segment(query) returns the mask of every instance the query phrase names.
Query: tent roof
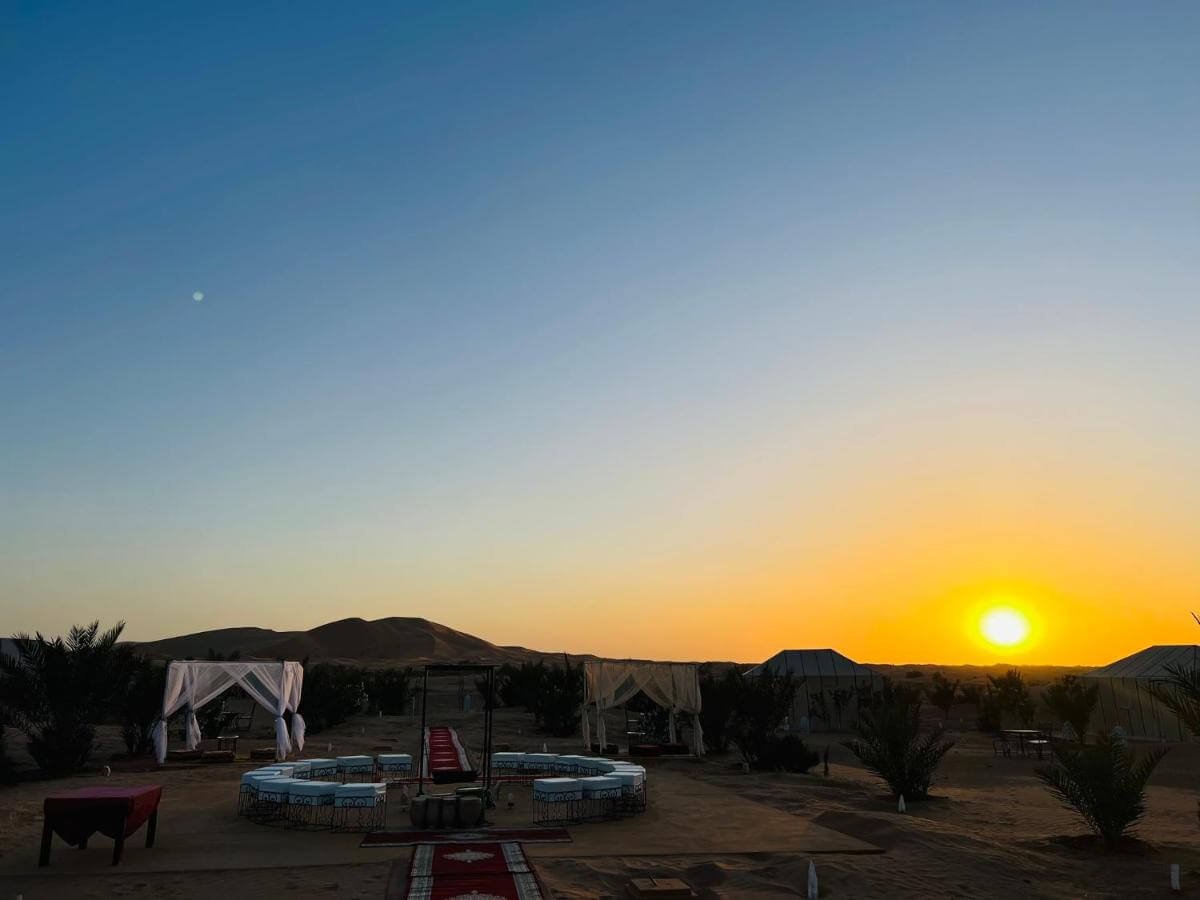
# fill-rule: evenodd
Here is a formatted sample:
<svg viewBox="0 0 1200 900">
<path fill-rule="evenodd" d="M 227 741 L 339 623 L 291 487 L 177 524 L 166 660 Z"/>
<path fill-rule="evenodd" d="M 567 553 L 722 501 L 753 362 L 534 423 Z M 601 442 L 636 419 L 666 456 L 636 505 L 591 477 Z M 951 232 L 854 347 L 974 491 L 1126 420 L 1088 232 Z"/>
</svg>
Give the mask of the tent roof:
<svg viewBox="0 0 1200 900">
<path fill-rule="evenodd" d="M 1085 674 L 1085 677 L 1102 678 L 1146 678 L 1165 677 L 1169 666 L 1195 667 L 1200 665 L 1200 645 L 1155 645 Z"/>
<path fill-rule="evenodd" d="M 754 676 L 766 669 L 778 674 L 789 674 L 807 677 L 834 677 L 871 678 L 879 675 L 873 669 L 856 662 L 832 649 L 804 649 L 782 650 L 767 660 L 749 670 L 746 674 Z"/>
</svg>

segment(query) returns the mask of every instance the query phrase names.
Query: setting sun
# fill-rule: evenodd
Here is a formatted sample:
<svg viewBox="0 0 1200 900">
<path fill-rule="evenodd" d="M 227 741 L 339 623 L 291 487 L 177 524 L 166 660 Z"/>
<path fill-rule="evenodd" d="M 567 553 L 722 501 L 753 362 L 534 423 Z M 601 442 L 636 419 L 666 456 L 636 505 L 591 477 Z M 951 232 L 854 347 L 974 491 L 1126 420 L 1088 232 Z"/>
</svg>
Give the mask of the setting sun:
<svg viewBox="0 0 1200 900">
<path fill-rule="evenodd" d="M 1029 619 L 1018 610 L 1006 607 L 992 609 L 985 613 L 979 623 L 980 630 L 985 639 L 991 644 L 1002 647 L 1014 647 L 1020 645 L 1028 638 L 1031 629 Z"/>
</svg>

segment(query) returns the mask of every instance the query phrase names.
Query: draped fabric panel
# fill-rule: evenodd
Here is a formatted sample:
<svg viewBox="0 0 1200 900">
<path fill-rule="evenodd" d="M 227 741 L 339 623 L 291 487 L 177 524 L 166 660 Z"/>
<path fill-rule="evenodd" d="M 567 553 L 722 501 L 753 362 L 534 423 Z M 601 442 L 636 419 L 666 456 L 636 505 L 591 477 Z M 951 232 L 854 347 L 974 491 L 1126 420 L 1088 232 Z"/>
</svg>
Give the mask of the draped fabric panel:
<svg viewBox="0 0 1200 900">
<path fill-rule="evenodd" d="M 641 691 L 655 703 L 668 710 L 670 737 L 674 742 L 676 714 L 690 714 L 693 724 L 693 750 L 698 755 L 703 755 L 704 747 L 699 721 L 701 706 L 698 667 L 693 664 L 632 661 L 596 660 L 584 662 L 585 700 L 582 715 L 583 736 L 586 746 L 591 744 L 590 710 L 595 707 L 597 740 L 602 746 L 607 743 L 604 710 L 622 705 Z"/>
<path fill-rule="evenodd" d="M 281 759 L 287 756 L 293 745 L 284 716 L 289 711 L 293 712 L 293 725 L 296 747 L 302 750 L 305 728 L 303 719 L 296 711 L 300 701 L 304 670 L 299 662 L 242 662 L 182 661 L 169 663 L 161 717 L 155 726 L 153 735 L 157 759 L 161 763 L 165 761 L 167 746 L 167 719 L 181 709 L 187 708 L 185 727 L 188 750 L 199 746 L 202 737 L 195 712 L 235 685 L 240 686 L 253 700 L 273 714 L 275 722 L 277 756 Z"/>
</svg>

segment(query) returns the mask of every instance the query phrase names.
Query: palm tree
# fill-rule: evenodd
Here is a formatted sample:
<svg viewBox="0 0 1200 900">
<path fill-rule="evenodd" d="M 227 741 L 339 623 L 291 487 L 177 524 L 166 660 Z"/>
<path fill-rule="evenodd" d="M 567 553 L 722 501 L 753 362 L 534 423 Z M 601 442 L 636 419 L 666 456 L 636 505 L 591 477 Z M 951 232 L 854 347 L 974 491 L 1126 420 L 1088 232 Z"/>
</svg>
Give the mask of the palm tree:
<svg viewBox="0 0 1200 900">
<path fill-rule="evenodd" d="M 26 735 L 30 754 L 44 774 L 61 775 L 80 770 L 87 762 L 93 750 L 96 722 L 111 708 L 116 698 L 127 687 L 133 655 L 116 644 L 125 624 L 121 622 L 101 635 L 98 621 L 86 627 L 72 626 L 65 640 L 59 636 L 50 641 L 39 633 L 32 637 L 24 633 L 13 636 L 17 656 L 0 655 L 0 703 L 4 708 L 8 724 Z"/>
<path fill-rule="evenodd" d="M 1056 765 L 1037 769 L 1035 773 L 1064 805 L 1077 812 L 1110 850 L 1116 848 L 1123 834 L 1142 817 L 1145 811 L 1145 785 L 1153 771 L 1166 753 L 1166 748 L 1153 749 L 1137 760 L 1124 742 L 1108 736 L 1100 736 L 1093 745 L 1072 750 L 1061 744 L 1055 748 Z"/>
</svg>

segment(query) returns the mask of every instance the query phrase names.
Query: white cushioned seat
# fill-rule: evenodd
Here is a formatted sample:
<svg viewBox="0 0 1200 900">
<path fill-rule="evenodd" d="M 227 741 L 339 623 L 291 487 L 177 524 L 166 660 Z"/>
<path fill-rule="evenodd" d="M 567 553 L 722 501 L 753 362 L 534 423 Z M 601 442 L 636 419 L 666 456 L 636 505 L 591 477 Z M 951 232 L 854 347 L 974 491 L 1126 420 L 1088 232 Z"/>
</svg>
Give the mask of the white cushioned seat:
<svg viewBox="0 0 1200 900">
<path fill-rule="evenodd" d="M 311 765 L 306 761 L 297 761 L 292 766 L 291 778 L 306 779 L 311 777 Z"/>
<path fill-rule="evenodd" d="M 312 758 L 298 761 L 297 765 L 306 765 L 309 779 L 323 779 L 337 774 L 337 760 L 333 758 Z"/>
<path fill-rule="evenodd" d="M 309 780 L 304 780 L 290 786 L 289 795 L 290 802 L 295 802 L 299 799 L 308 805 L 320 805 L 331 804 L 338 788 L 344 786 L 336 782 L 332 782 Z"/>
<path fill-rule="evenodd" d="M 276 777 L 261 779 L 256 786 L 259 802 L 276 803 L 287 803 L 292 786 L 304 782 L 290 777 Z"/>
<path fill-rule="evenodd" d="M 552 765 L 557 758 L 557 754 L 543 753 L 525 753 L 523 759 L 522 768 L 528 771 L 547 772 L 552 771 Z"/>
<path fill-rule="evenodd" d="M 611 799 L 619 797 L 622 792 L 620 779 L 610 776 L 591 776 L 578 779 L 584 797 L 598 799 Z"/>
<path fill-rule="evenodd" d="M 334 796 L 334 807 L 370 807 L 382 804 L 386 799 L 387 785 L 382 783 L 360 783 L 356 784 L 337 784 Z"/>
<path fill-rule="evenodd" d="M 380 754 L 377 757 L 379 771 L 394 773 L 401 772 L 411 772 L 413 765 L 412 756 L 409 754 L 397 753 L 395 754 Z"/>
<path fill-rule="evenodd" d="M 336 758 L 337 771 L 345 773 L 353 773 L 374 772 L 375 762 L 372 757 L 363 755 L 356 755 L 354 756 L 340 756 Z"/>
<path fill-rule="evenodd" d="M 629 769 L 618 769 L 606 776 L 616 779 L 625 791 L 627 793 L 632 792 L 645 783 L 645 773 L 636 771 Z"/>
<path fill-rule="evenodd" d="M 555 777 L 535 779 L 533 783 L 533 796 L 535 800 L 541 800 L 547 802 L 564 802 L 582 799 L 583 791 L 579 779 L 573 778 Z"/>
<path fill-rule="evenodd" d="M 492 763 L 493 767 L 498 768 L 512 769 L 519 768 L 526 754 L 517 752 L 496 752 L 492 754 Z"/>
</svg>

